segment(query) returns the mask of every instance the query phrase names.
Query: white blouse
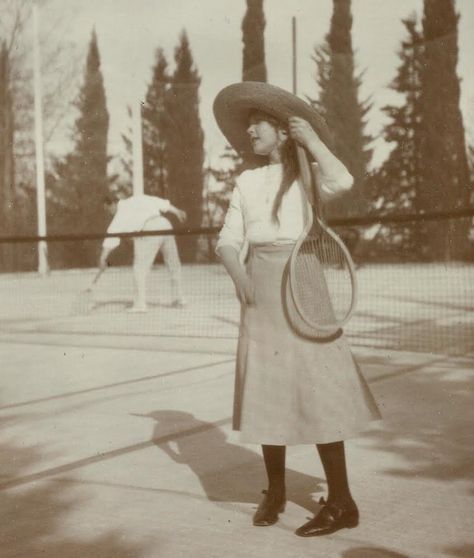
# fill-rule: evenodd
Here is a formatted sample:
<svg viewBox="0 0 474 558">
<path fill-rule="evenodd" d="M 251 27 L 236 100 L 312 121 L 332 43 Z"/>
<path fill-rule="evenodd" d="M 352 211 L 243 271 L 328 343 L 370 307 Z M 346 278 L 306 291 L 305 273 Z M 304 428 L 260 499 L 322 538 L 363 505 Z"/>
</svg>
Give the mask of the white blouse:
<svg viewBox="0 0 474 558">
<path fill-rule="evenodd" d="M 219 235 L 216 252 L 223 246 L 230 246 L 241 252 L 245 244 L 272 243 L 278 244 L 293 243 L 298 239 L 304 228 L 306 211 L 308 202 L 302 186 L 295 180 L 284 196 L 278 213 L 279 224 L 272 221 L 271 215 L 274 201 L 282 179 L 282 164 L 274 164 L 252 170 L 245 171 L 238 177 L 231 199 L 224 223 Z M 348 174 L 342 180 L 330 179 L 321 176 L 321 189 L 327 195 L 333 195 L 341 191 L 348 190 L 352 185 L 352 176 Z"/>
</svg>

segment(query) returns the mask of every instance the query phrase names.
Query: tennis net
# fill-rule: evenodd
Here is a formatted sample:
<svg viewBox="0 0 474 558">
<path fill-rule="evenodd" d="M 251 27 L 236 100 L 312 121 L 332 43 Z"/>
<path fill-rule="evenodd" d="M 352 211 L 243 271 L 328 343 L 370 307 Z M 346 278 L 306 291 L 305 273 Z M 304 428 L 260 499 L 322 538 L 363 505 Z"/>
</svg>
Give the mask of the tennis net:
<svg viewBox="0 0 474 558">
<path fill-rule="evenodd" d="M 88 295 L 84 295 L 97 271 L 92 265 L 99 252 L 102 240 L 98 235 L 16 238 L 0 239 L 1 261 L 18 270 L 0 273 L 1 333 L 61 333 L 95 335 L 162 336 L 236 339 L 238 332 L 240 307 L 231 281 L 214 255 L 217 229 L 201 229 L 193 231 L 175 231 L 181 255 L 185 254 L 181 267 L 184 307 L 173 306 L 172 284 L 167 267 L 159 253 L 147 278 L 148 311 L 144 313 L 129 312 L 134 294 L 133 245 L 132 237 L 155 238 L 165 233 L 122 234 L 123 242 L 111 259 L 111 264 Z M 473 221 L 474 211 L 424 216 L 371 217 L 334 222 L 334 228 L 345 241 L 356 262 L 359 290 L 357 312 L 345 329 L 353 345 L 411 351 L 473 356 L 474 352 L 474 254 Z M 39 247 L 46 244 L 51 270 L 47 275 L 39 275 L 35 270 Z M 434 229 L 439 237 L 440 228 L 452 239 L 440 248 L 439 240 L 429 245 Z M 94 255 L 87 265 L 85 254 Z"/>
</svg>

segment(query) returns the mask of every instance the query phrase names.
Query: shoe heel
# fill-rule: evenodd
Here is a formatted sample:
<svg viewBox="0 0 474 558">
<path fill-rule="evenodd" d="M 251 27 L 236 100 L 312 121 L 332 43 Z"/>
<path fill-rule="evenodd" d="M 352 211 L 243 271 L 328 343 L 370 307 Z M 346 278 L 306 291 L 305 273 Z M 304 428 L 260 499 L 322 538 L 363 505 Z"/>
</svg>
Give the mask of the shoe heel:
<svg viewBox="0 0 474 558">
<path fill-rule="evenodd" d="M 346 521 L 346 527 L 349 528 L 354 528 L 358 526 L 359 524 L 359 516 L 356 512 L 356 514 L 350 514 Z"/>
</svg>

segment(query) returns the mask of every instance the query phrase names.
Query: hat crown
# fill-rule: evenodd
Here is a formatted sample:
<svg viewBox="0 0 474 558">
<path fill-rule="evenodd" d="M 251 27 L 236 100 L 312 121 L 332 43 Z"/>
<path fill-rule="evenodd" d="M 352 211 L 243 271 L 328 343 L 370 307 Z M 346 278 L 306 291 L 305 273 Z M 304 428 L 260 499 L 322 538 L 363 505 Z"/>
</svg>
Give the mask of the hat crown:
<svg viewBox="0 0 474 558">
<path fill-rule="evenodd" d="M 262 82 L 246 81 L 229 85 L 222 89 L 215 98 L 213 109 L 216 120 L 222 132 L 235 150 L 240 153 L 252 153 L 252 151 L 247 132 L 249 113 L 254 109 L 270 115 L 282 122 L 286 123 L 291 116 L 298 116 L 309 122 L 322 141 L 329 147 L 332 145 L 331 135 L 324 119 L 313 107 L 303 100 L 289 92 L 276 86 Z"/>
</svg>

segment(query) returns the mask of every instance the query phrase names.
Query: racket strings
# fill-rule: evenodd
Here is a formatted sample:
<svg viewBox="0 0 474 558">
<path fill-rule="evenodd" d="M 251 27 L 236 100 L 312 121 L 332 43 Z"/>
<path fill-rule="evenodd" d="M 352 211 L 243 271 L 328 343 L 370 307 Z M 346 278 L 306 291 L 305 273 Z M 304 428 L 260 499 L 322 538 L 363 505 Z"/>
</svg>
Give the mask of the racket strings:
<svg viewBox="0 0 474 558">
<path fill-rule="evenodd" d="M 327 326 L 335 325 L 343 321 L 351 308 L 352 300 L 352 288 L 351 275 L 344 251 L 340 247 L 337 241 L 327 234 L 322 234 L 315 236 L 308 236 L 302 244 L 296 256 L 294 269 L 295 277 L 296 297 L 301 311 L 305 319 L 312 323 Z"/>
</svg>

